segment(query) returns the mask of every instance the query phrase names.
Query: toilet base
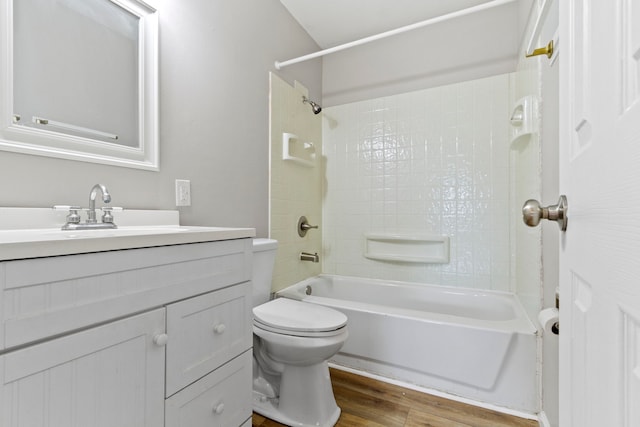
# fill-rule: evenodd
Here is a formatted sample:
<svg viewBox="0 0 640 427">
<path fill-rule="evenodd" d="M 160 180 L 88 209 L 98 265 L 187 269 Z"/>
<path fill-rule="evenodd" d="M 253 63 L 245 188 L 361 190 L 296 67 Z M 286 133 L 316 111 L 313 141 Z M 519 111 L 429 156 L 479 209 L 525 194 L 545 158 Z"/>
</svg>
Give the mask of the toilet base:
<svg viewBox="0 0 640 427">
<path fill-rule="evenodd" d="M 309 366 L 300 366 L 288 365 L 282 373 L 280 387 L 280 394 L 278 398 L 271 398 L 258 391 L 253 390 L 253 408 L 255 412 L 286 425 L 300 427 L 333 427 L 337 422 L 341 412 L 335 401 L 332 389 L 327 361 Z"/>
<path fill-rule="evenodd" d="M 328 418 L 323 424 L 305 424 L 293 420 L 281 413 L 278 407 L 278 399 L 269 399 L 260 393 L 253 391 L 253 411 L 267 418 L 288 426 L 303 427 L 334 427 L 340 416 L 341 412 L 340 408 L 336 406 L 336 410 Z"/>
</svg>

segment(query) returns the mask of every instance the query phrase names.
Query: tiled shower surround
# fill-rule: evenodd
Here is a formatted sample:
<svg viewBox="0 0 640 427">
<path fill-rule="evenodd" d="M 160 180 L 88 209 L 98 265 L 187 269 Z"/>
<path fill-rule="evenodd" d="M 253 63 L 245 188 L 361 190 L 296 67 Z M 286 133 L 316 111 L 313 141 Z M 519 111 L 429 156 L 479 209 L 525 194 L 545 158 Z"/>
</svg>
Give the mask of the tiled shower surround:
<svg viewBox="0 0 640 427">
<path fill-rule="evenodd" d="M 321 272 L 321 264 L 300 261 L 300 252 L 322 253 L 322 236 L 318 230 L 311 230 L 303 239 L 297 234 L 297 226 L 299 218 L 304 215 L 312 225 L 322 225 L 321 195 L 323 171 L 321 165 L 322 135 L 321 116 L 313 114 L 311 108 L 302 102 L 303 86 L 295 88 L 274 74 L 270 76 L 271 89 L 270 110 L 271 133 L 270 162 L 270 237 L 279 241 L 272 283 L 272 290 L 276 291 Z M 313 167 L 308 167 L 283 159 L 283 133 L 293 133 L 302 141 L 313 143 L 317 157 L 313 163 Z"/>
<path fill-rule="evenodd" d="M 510 222 L 510 142 L 509 115 L 511 75 L 502 75 L 458 84 L 327 108 L 323 110 L 323 152 L 326 171 L 323 193 L 323 269 L 324 273 L 509 291 L 513 291 Z M 450 262 L 442 264 L 407 263 L 370 260 L 363 256 L 365 233 L 399 234 L 404 235 L 436 234 L 450 236 Z"/>
</svg>

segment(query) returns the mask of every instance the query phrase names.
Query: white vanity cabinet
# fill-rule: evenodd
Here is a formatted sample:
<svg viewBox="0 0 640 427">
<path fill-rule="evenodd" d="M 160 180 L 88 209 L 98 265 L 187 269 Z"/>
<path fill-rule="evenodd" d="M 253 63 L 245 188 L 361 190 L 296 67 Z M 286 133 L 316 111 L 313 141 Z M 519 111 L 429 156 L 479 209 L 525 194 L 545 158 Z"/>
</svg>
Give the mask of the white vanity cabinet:
<svg viewBox="0 0 640 427">
<path fill-rule="evenodd" d="M 251 425 L 251 259 L 251 238 L 237 239 L 27 259 L 0 261 L 0 426 L 5 427 L 116 427 L 211 426 L 230 427 Z"/>
</svg>

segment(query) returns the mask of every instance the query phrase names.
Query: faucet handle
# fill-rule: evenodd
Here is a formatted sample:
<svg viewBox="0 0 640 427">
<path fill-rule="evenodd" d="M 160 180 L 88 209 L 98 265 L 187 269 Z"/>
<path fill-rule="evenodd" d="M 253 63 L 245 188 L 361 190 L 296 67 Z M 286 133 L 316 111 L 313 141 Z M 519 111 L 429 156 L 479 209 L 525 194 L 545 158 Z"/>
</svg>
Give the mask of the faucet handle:
<svg viewBox="0 0 640 427">
<path fill-rule="evenodd" d="M 307 219 L 304 215 L 299 218 L 297 229 L 298 235 L 301 237 L 305 237 L 308 230 L 313 229 L 318 229 L 317 225 L 314 226 L 309 224 Z"/>
<path fill-rule="evenodd" d="M 68 210 L 69 212 L 66 218 L 67 223 L 76 224 L 80 223 L 81 219 L 80 215 L 79 215 L 78 211 L 82 210 L 82 208 L 78 206 L 56 205 L 51 208 L 57 210 Z"/>
<path fill-rule="evenodd" d="M 112 214 L 113 211 L 123 211 L 123 207 L 105 207 L 107 206 L 100 208 L 103 212 L 102 218 L 101 219 L 103 223 L 113 223 L 114 218 Z"/>
</svg>

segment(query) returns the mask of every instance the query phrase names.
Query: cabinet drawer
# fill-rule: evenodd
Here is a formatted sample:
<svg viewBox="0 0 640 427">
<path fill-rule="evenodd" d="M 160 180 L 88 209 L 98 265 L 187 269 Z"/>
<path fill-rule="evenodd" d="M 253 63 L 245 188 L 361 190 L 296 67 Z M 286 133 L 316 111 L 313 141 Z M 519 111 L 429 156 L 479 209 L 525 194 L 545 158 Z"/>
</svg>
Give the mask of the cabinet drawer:
<svg viewBox="0 0 640 427">
<path fill-rule="evenodd" d="M 203 378 L 166 400 L 165 409 L 165 427 L 231 427 L 245 425 L 247 419 L 251 417 L 252 411 L 251 385 L 252 377 L 252 353 L 250 349 Z"/>
<path fill-rule="evenodd" d="M 9 348 L 89 326 L 138 312 L 249 280 L 251 269 L 251 239 L 234 240 L 160 247 L 1 262 L 0 270 L 0 349 Z"/>
<path fill-rule="evenodd" d="M 217 368 L 228 360 L 250 348 L 252 344 L 251 282 L 244 283 L 172 304 L 167 306 L 167 333 L 169 338 L 166 350 L 167 365 L 166 374 L 166 396 L 168 397 Z"/>
</svg>

